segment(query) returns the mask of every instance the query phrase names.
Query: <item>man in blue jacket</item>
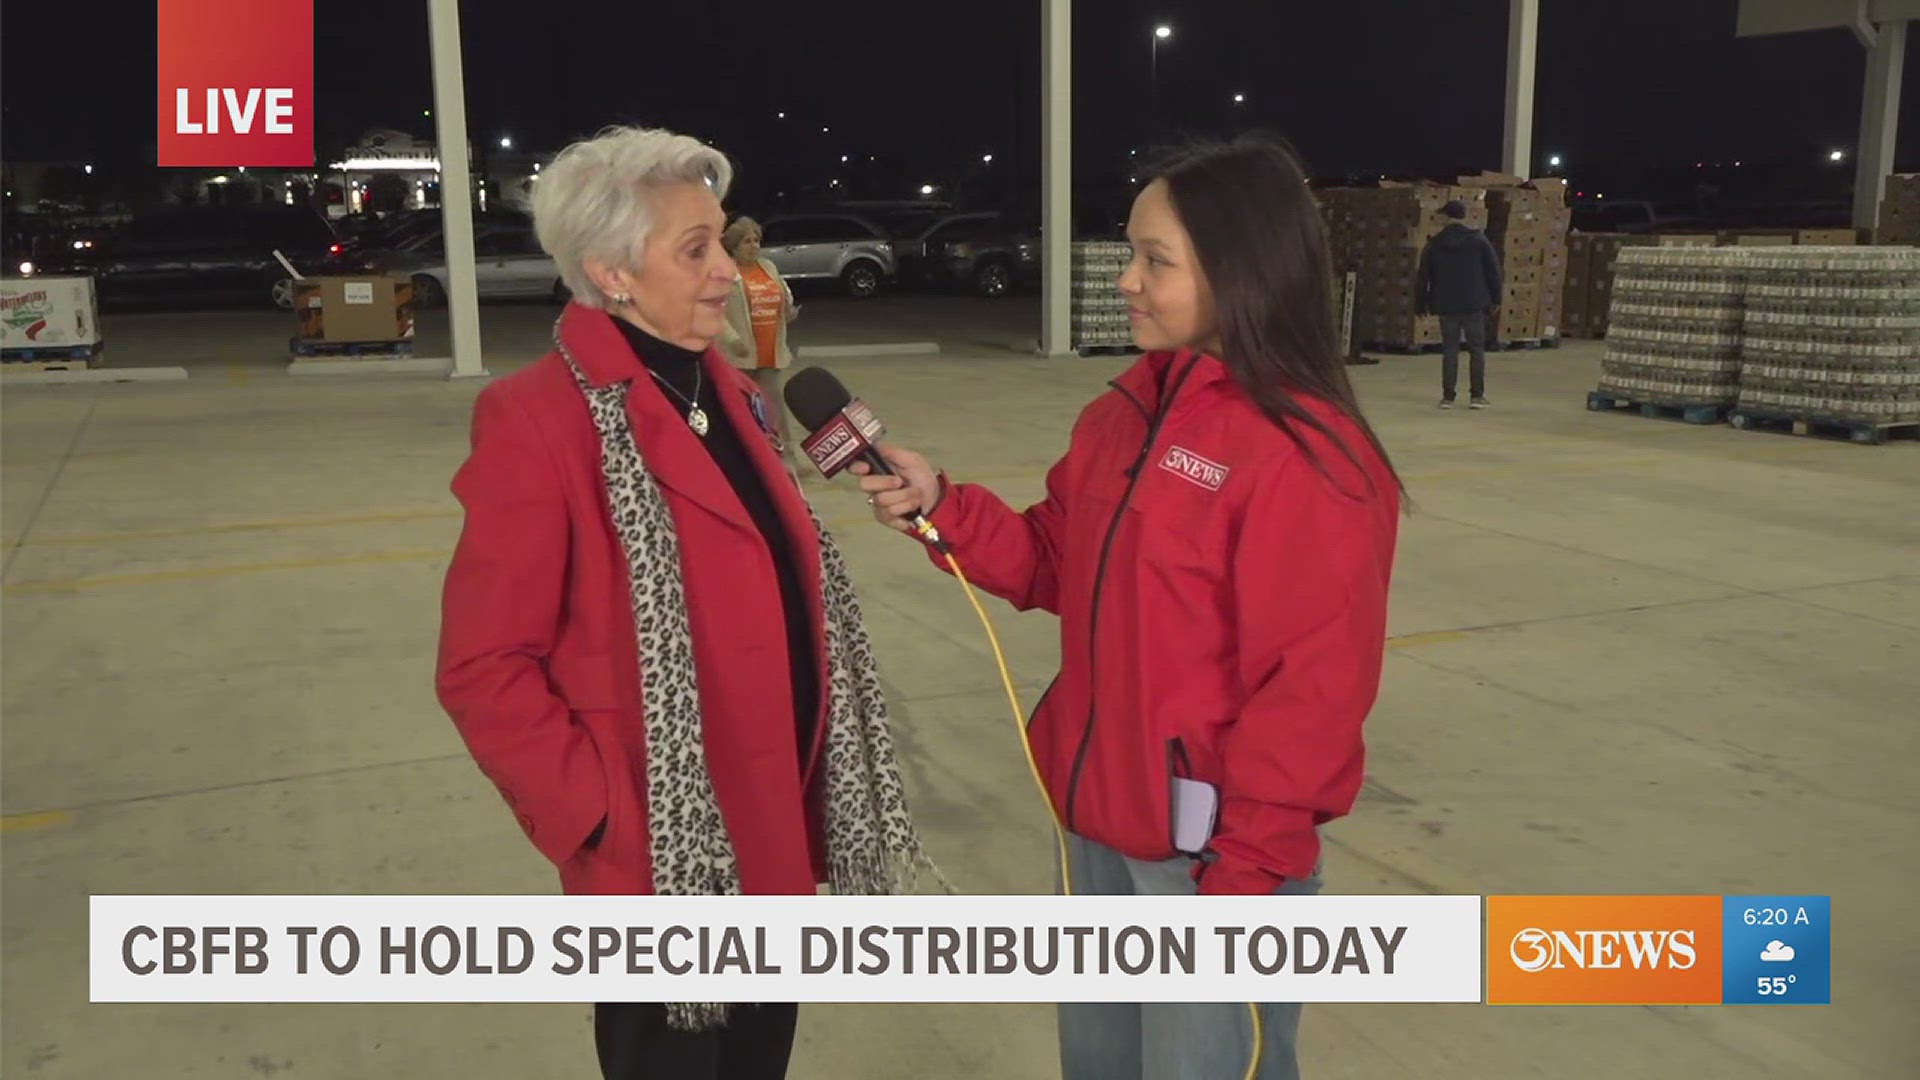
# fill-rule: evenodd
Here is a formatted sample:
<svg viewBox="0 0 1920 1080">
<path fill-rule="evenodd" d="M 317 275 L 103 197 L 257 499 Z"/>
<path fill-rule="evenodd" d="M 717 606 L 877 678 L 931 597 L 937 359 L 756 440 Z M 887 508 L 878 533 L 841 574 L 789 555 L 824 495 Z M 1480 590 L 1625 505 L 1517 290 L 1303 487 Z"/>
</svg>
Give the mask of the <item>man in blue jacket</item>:
<svg viewBox="0 0 1920 1080">
<path fill-rule="evenodd" d="M 1444 342 L 1441 409 L 1453 409 L 1456 393 L 1460 344 L 1463 336 L 1471 353 L 1470 406 L 1478 410 L 1490 404 L 1485 396 L 1485 331 L 1488 313 L 1496 306 L 1503 290 L 1502 274 L 1494 247 L 1482 232 L 1465 225 L 1466 206 L 1455 199 L 1444 206 L 1441 213 L 1453 222 L 1427 244 L 1421 258 L 1417 288 L 1419 314 L 1439 314 Z"/>
</svg>

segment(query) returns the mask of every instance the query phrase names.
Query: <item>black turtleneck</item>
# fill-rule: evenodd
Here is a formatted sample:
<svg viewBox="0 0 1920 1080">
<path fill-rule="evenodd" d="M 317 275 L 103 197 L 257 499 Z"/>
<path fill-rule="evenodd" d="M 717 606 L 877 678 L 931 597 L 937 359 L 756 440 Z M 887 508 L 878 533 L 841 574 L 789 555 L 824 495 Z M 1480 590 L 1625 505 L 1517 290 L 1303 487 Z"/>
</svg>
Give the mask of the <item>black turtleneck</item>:
<svg viewBox="0 0 1920 1080">
<path fill-rule="evenodd" d="M 709 433 L 700 440 L 757 527 L 771 555 L 778 580 L 785 617 L 800 766 L 805 771 L 812 746 L 820 693 L 809 611 L 791 542 L 766 485 L 719 397 L 724 390 L 702 375 L 703 354 L 658 339 L 621 318 L 613 319 L 651 375 L 671 389 L 662 389 L 663 396 L 682 417 L 691 412 L 687 402 L 696 399 L 709 418 Z"/>
</svg>

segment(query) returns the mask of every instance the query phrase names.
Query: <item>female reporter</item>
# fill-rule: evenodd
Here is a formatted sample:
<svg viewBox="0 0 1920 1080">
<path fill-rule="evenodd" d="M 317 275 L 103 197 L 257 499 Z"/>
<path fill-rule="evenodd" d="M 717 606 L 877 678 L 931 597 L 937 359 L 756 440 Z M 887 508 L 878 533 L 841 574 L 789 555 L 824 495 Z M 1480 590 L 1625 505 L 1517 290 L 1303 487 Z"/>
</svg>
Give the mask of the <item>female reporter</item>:
<svg viewBox="0 0 1920 1080">
<path fill-rule="evenodd" d="M 1281 146 L 1249 140 L 1192 150 L 1169 163 L 1135 201 L 1128 229 L 1134 257 L 1118 284 L 1131 302 L 1135 341 L 1147 354 L 1080 414 L 1066 456 L 1049 471 L 1046 499 L 1020 513 L 981 486 L 950 483 L 917 453 L 884 449 L 898 476 L 862 478 L 880 521 L 904 532 L 912 512 L 927 512 L 970 578 L 1021 609 L 1041 608 L 1061 615 L 1062 668 L 1031 720 L 1030 740 L 1057 816 L 1067 831 L 1071 891 L 1096 894 L 1255 895 L 1319 891 L 1319 826 L 1350 811 L 1362 780 L 1362 724 L 1377 694 L 1402 487 L 1359 408 L 1337 346 L 1329 299 L 1329 258 L 1321 220 L 1298 162 Z M 1234 1079 L 1247 1071 L 1254 1029 L 1244 1005 L 1062 1005 L 1059 1036 L 1065 1080 Z M 1298 1005 L 1261 1005 L 1264 1080 L 1295 1077 Z M 1202 807 L 1176 779 L 1201 781 L 1218 794 L 1218 825 L 1184 854 L 1173 837 L 1175 813 Z"/>
<path fill-rule="evenodd" d="M 823 880 L 842 893 L 896 893 L 925 862 L 904 802 L 873 656 L 843 561 L 778 458 L 758 391 L 714 349 L 738 271 L 720 242 L 730 163 L 693 137 L 620 127 L 564 150 L 542 174 L 534 208 L 537 231 L 575 297 L 555 323 L 555 351 L 478 395 L 470 456 L 452 483 L 467 516 L 445 583 L 437 691 L 476 760 L 570 894 L 812 894 Z M 610 1004 L 595 1008 L 596 1047 L 606 1077 L 759 1080 L 784 1076 L 796 1026 L 794 1005 Z"/>
</svg>

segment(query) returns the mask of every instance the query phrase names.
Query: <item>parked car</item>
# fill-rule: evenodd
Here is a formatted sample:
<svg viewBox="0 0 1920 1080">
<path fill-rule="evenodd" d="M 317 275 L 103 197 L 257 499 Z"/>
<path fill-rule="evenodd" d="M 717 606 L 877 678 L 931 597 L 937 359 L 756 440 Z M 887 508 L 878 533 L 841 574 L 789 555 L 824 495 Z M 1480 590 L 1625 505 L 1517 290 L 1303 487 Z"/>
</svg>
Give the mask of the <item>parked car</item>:
<svg viewBox="0 0 1920 1080">
<path fill-rule="evenodd" d="M 871 298 L 898 274 L 898 264 L 892 240 L 875 222 L 862 216 L 842 213 L 817 212 L 784 214 L 763 219 L 762 252 L 790 282 L 837 281 L 847 294 L 859 299 Z"/>
<path fill-rule="evenodd" d="M 1676 228 L 1680 223 L 1662 213 L 1651 202 L 1630 200 L 1583 200 L 1572 204 L 1572 229 L 1584 232 L 1615 233 L 1653 233 Z"/>
<path fill-rule="evenodd" d="M 555 261 L 542 250 L 530 223 L 485 223 L 475 227 L 475 262 L 477 291 L 480 299 L 549 297 L 560 301 L 566 294 Z M 443 305 L 448 294 L 449 275 L 443 233 L 436 228 L 426 235 L 413 238 L 397 249 L 376 254 L 367 260 L 368 268 L 385 273 L 408 275 L 413 282 L 415 304 L 422 308 Z"/>
<path fill-rule="evenodd" d="M 278 251 L 303 275 L 341 271 L 339 239 L 321 215 L 301 207 L 188 207 L 136 215 L 125 227 L 63 254 L 40 268 L 43 273 L 85 273 L 93 275 L 101 302 L 275 302 L 291 307 L 291 279 L 274 253 Z"/>
<path fill-rule="evenodd" d="M 353 265 L 363 267 L 382 256 L 414 245 L 424 239 L 436 242 L 443 230 L 443 213 L 438 207 L 401 212 L 360 236 L 343 239 L 343 257 Z M 516 211 L 481 211 L 473 213 L 472 218 L 476 228 L 486 225 L 502 225 L 532 228 L 532 221 L 529 215 Z"/>
<path fill-rule="evenodd" d="M 1000 297 L 1038 281 L 1041 274 L 1041 239 L 1038 225 L 991 211 L 947 216 L 936 221 L 911 240 L 896 242 L 903 279 L 932 286 L 963 287 L 986 297 Z"/>
</svg>

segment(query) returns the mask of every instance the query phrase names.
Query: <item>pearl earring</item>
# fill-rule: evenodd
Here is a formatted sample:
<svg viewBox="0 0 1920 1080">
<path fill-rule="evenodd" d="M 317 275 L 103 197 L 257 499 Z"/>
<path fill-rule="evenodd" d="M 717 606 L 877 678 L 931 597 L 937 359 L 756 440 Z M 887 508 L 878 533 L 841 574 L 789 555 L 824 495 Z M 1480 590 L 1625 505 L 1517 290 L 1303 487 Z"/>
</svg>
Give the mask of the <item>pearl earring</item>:
<svg viewBox="0 0 1920 1080">
<path fill-rule="evenodd" d="M 613 294 L 612 299 L 615 304 L 623 306 L 628 304 L 631 299 L 630 294 L 623 292 Z"/>
</svg>

